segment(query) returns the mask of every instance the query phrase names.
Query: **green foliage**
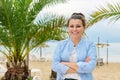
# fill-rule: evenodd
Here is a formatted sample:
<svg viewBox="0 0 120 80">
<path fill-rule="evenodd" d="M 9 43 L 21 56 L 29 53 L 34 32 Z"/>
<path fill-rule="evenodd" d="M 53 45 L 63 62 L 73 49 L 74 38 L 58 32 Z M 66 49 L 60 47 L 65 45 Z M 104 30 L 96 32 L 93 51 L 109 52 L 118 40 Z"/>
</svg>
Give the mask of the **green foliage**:
<svg viewBox="0 0 120 80">
<path fill-rule="evenodd" d="M 116 2 L 118 3 L 112 3 L 114 4 L 107 3 L 107 7 L 102 7 L 98 8 L 98 11 L 94 12 L 90 15 L 90 19 L 89 17 L 87 28 L 88 27 L 94 24 L 103 19 L 110 19 L 111 22 L 115 21 L 113 22 L 115 22 L 120 19 L 120 4 L 119 6 L 120 2 Z"/>
<path fill-rule="evenodd" d="M 50 6 L 50 4 L 54 4 L 59 2 L 63 2 L 66 0 L 37 0 L 36 2 L 32 0 L 0 0 L 0 44 L 7 50 L 5 51 L 4 51 L 0 49 L 0 52 L 4 54 L 13 65 L 18 65 L 22 63 L 22 62 L 26 57 L 32 49 L 38 46 L 44 42 L 48 40 L 55 39 L 59 40 L 63 38 L 62 33 L 63 35 L 63 31 L 62 26 L 64 25 L 65 21 L 66 20 L 62 17 L 56 16 L 52 16 L 48 21 L 44 22 L 45 20 L 40 18 L 36 25 L 34 22 L 34 21 L 39 12 L 46 6 Z M 51 16 L 50 14 L 49 17 Z"/>
</svg>

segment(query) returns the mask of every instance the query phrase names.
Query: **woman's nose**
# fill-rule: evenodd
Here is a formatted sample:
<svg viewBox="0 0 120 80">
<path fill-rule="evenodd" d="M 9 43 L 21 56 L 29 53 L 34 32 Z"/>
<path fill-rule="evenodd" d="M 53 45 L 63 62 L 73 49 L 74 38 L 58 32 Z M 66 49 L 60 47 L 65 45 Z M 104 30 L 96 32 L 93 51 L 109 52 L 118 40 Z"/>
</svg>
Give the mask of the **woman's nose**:
<svg viewBox="0 0 120 80">
<path fill-rule="evenodd" d="M 77 30 L 76 26 L 75 28 L 74 26 L 73 30 Z"/>
</svg>

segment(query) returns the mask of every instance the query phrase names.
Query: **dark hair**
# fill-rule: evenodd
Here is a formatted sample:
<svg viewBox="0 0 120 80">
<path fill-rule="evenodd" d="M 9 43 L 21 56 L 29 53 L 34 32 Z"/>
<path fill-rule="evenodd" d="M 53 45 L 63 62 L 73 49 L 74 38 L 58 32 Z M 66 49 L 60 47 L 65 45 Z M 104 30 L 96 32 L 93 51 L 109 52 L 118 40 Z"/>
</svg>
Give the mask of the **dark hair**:
<svg viewBox="0 0 120 80">
<path fill-rule="evenodd" d="M 67 27 L 69 25 L 69 21 L 72 19 L 77 19 L 81 20 L 84 27 L 84 29 L 86 25 L 85 16 L 81 13 L 73 13 L 69 19 L 67 23 Z"/>
</svg>

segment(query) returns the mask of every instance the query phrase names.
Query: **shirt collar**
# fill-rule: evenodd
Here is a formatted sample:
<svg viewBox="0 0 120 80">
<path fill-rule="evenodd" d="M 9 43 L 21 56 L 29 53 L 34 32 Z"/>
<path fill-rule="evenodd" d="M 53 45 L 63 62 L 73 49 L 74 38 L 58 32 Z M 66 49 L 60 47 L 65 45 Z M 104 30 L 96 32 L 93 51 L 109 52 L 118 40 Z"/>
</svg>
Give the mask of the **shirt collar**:
<svg viewBox="0 0 120 80">
<path fill-rule="evenodd" d="M 78 44 L 77 43 L 76 48 L 79 47 L 80 47 L 80 46 L 83 42 L 85 38 L 86 37 L 82 37 Z M 72 48 L 74 47 L 74 44 L 71 38 L 69 38 L 70 43 Z"/>
</svg>

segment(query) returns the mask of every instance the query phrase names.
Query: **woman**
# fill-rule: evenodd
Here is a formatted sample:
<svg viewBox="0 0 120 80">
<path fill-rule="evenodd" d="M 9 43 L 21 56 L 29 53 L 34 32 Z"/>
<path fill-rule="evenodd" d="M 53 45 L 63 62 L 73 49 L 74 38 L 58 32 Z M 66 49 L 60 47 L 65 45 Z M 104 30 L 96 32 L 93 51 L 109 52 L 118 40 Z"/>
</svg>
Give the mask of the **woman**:
<svg viewBox="0 0 120 80">
<path fill-rule="evenodd" d="M 94 79 L 92 73 L 92 72 L 94 69 L 96 65 L 97 55 L 96 51 L 96 47 L 94 43 L 90 42 L 88 39 L 83 36 L 84 34 L 86 24 L 85 23 L 85 16 L 81 13 L 73 13 L 69 20 L 68 19 L 67 27 L 68 25 L 68 29 L 70 36 L 70 38 L 65 40 L 60 41 L 60 42 L 57 46 L 55 50 L 52 63 L 52 67 L 53 71 L 57 72 L 57 80 L 92 80 Z"/>
</svg>

